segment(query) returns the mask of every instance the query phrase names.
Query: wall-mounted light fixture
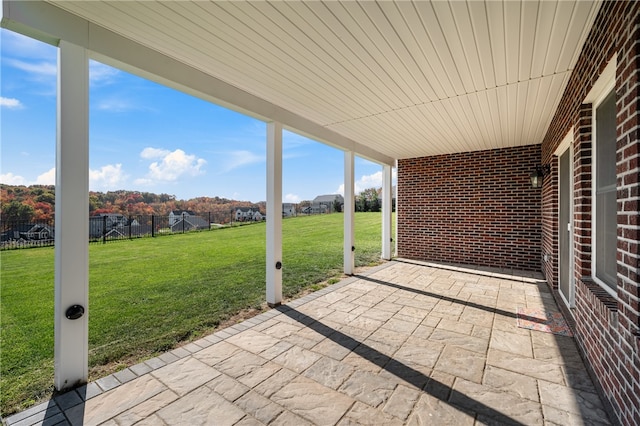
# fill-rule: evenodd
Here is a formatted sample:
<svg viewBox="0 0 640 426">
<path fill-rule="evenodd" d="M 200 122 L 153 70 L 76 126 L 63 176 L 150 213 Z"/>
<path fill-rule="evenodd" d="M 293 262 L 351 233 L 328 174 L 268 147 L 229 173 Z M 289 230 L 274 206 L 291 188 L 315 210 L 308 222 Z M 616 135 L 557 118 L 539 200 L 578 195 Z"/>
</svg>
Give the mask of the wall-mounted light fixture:
<svg viewBox="0 0 640 426">
<path fill-rule="evenodd" d="M 533 188 L 541 188 L 544 176 L 550 174 L 550 164 L 544 165 L 538 165 L 534 171 L 530 175 L 531 184 Z"/>
</svg>

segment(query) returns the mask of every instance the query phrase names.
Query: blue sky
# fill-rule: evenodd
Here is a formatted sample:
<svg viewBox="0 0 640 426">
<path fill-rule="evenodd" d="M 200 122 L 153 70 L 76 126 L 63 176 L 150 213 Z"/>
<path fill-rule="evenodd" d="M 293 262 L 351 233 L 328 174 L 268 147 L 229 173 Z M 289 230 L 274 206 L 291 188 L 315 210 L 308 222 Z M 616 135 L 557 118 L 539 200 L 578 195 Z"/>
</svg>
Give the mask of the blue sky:
<svg viewBox="0 0 640 426">
<path fill-rule="evenodd" d="M 92 61 L 90 67 L 90 190 L 104 191 L 121 189 L 173 194 L 180 200 L 203 196 L 215 196 L 255 202 L 266 200 L 266 124 L 262 122 L 105 65 Z M 1 64 L 0 69 L 0 182 L 13 185 L 55 184 L 55 170 L 57 48 L 3 29 L 0 33 Z M 283 138 L 283 202 L 296 202 L 312 199 L 321 194 L 343 193 L 343 152 L 331 147 L 285 131 Z M 381 185 L 381 165 L 356 157 L 356 192 Z"/>
</svg>

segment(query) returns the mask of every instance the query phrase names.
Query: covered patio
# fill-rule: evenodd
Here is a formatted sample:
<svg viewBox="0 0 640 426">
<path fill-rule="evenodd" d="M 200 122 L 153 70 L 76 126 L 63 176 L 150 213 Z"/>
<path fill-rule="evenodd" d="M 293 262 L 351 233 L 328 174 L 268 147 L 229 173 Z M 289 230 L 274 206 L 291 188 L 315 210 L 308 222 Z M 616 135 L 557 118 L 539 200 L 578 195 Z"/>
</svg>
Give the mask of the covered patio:
<svg viewBox="0 0 640 426">
<path fill-rule="evenodd" d="M 60 396 L 7 419 L 7 425 L 61 424 L 108 425 L 214 424 L 219 425 L 449 424 L 462 425 L 485 424 L 550 425 L 609 424 L 609 420 L 572 337 L 517 327 L 518 308 L 535 308 L 553 314 L 559 310 L 541 274 L 521 271 L 436 264 L 399 259 L 384 264 L 218 332 Z"/>
<path fill-rule="evenodd" d="M 640 424 L 640 298 L 639 271 L 640 127 L 640 3 L 599 1 L 309 2 L 120 2 L 104 0 L 91 2 L 3 0 L 1 26 L 59 47 L 56 174 L 55 347 L 55 389 L 73 391 L 10 419 L 74 423 L 147 424 L 208 422 L 297 424 L 382 423 L 392 422 L 555 424 L 608 423 L 597 395 L 601 394 L 615 423 Z M 88 275 L 88 192 L 89 60 L 93 59 L 265 121 L 267 215 L 265 291 L 271 312 L 80 388 L 88 379 L 89 282 Z M 382 259 L 409 258 L 413 261 L 392 261 L 365 276 L 356 275 L 332 287 L 281 307 L 282 295 L 282 138 L 283 128 L 344 151 L 344 274 L 354 275 L 354 159 L 357 155 L 382 165 Z M 556 299 L 574 328 L 575 339 L 521 328 L 516 325 L 518 306 L 557 312 Z M 397 235 L 392 235 L 392 170 L 397 170 Z M 471 262 L 483 269 L 453 268 L 419 262 Z M 484 267 L 516 268 L 535 272 L 489 271 Z M 84 306 L 85 316 L 68 315 L 69 307 Z"/>
</svg>

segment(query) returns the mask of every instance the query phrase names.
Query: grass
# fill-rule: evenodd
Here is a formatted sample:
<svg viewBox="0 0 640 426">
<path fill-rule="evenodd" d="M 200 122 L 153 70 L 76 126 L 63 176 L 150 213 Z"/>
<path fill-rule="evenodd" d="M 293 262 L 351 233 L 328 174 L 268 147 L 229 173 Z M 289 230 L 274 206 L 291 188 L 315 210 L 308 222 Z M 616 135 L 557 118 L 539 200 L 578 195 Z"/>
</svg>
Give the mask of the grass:
<svg viewBox="0 0 640 426">
<path fill-rule="evenodd" d="M 265 297 L 265 223 L 222 229 L 209 232 L 180 234 L 169 237 L 142 239 L 90 246 L 90 279 L 89 362 L 92 380 L 211 332 L 225 320 L 245 309 L 262 309 Z M 14 413 L 52 395 L 54 339 L 53 333 L 54 301 L 54 248 L 1 251 L 0 372 L 1 416 Z M 289 298 L 303 291 L 313 291 L 323 287 L 322 282 L 335 283 L 342 269 L 343 216 L 338 214 L 291 218 L 283 221 L 283 295 Z M 356 218 L 356 266 L 375 264 L 380 258 L 380 213 L 357 213 Z"/>
</svg>

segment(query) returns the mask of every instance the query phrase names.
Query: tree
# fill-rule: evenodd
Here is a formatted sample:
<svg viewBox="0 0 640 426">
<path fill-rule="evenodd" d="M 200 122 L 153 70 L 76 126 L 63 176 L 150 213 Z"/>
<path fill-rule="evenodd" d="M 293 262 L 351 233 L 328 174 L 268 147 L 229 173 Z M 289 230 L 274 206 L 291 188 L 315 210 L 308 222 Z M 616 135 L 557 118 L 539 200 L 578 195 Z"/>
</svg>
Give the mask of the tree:
<svg viewBox="0 0 640 426">
<path fill-rule="evenodd" d="M 43 192 L 35 198 L 36 202 L 41 202 L 51 204 L 55 204 L 55 194 L 54 194 L 50 192 Z"/>
<path fill-rule="evenodd" d="M 89 200 L 89 212 L 93 212 L 101 208 L 102 207 L 102 203 L 97 195 L 93 193 L 90 193 Z"/>
<path fill-rule="evenodd" d="M 127 215 L 132 216 L 132 215 L 139 216 L 149 216 L 154 214 L 153 208 L 149 205 L 143 202 L 139 202 L 134 204 L 127 204 Z"/>
<path fill-rule="evenodd" d="M 33 220 L 40 222 L 44 222 L 48 221 L 52 219 L 54 213 L 51 204 L 44 202 L 37 202 L 34 206 L 34 211 Z"/>
<path fill-rule="evenodd" d="M 34 214 L 34 209 L 29 205 L 16 201 L 12 201 L 6 205 L 2 207 L 2 220 L 7 222 L 16 221 L 29 221 L 33 218 Z"/>
<path fill-rule="evenodd" d="M 342 210 L 342 205 L 340 202 L 338 197 L 337 196 L 334 200 L 333 205 L 333 211 L 336 212 L 341 212 Z"/>
<path fill-rule="evenodd" d="M 310 210 L 312 203 L 312 202 L 308 200 L 304 200 L 297 204 L 297 213 L 301 213 L 305 212 L 305 213 Z"/>
<path fill-rule="evenodd" d="M 378 189 L 374 188 L 369 188 L 360 192 L 356 200 L 356 211 L 367 211 L 376 212 L 380 211 L 380 203 Z"/>
</svg>

